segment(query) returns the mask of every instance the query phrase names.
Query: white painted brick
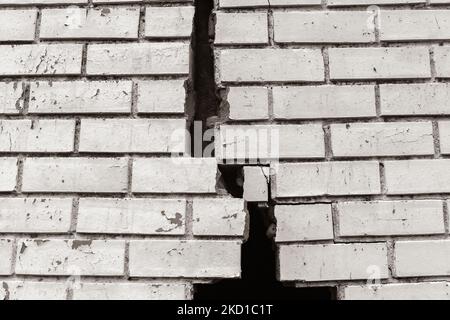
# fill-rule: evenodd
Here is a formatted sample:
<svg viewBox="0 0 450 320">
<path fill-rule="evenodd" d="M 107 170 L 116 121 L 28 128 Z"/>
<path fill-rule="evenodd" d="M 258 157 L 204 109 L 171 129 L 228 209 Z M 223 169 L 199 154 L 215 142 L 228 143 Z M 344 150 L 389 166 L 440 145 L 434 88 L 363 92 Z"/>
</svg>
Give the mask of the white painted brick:
<svg viewBox="0 0 450 320">
<path fill-rule="evenodd" d="M 273 183 L 272 192 L 274 198 L 319 196 L 330 195 L 334 196 L 341 195 L 367 195 L 380 193 L 379 164 L 375 161 L 356 161 L 350 162 L 344 161 L 342 162 L 293 163 L 278 164 L 273 167 L 275 174 L 275 183 Z"/>
<path fill-rule="evenodd" d="M 229 106 L 229 118 L 232 120 L 255 120 L 268 119 L 268 89 L 264 87 L 230 87 L 227 99 Z"/>
<path fill-rule="evenodd" d="M 75 120 L 45 120 L 38 119 L 34 120 L 0 120 L 0 152 L 72 152 L 74 147 L 75 127 Z"/>
<path fill-rule="evenodd" d="M 242 199 L 226 198 L 211 199 L 193 199 L 193 234 L 199 236 L 244 236 L 247 224 L 247 213 L 245 210 L 245 204 Z"/>
<path fill-rule="evenodd" d="M 450 46 L 442 46 L 444 47 L 438 46 L 440 47 L 434 47 L 434 57 L 436 72 L 436 76 L 439 77 L 446 78 L 450 77 Z"/>
<path fill-rule="evenodd" d="M 296 5 L 300 6 L 313 5 L 321 5 L 321 0 L 270 0 L 270 4 L 268 0 L 249 0 L 245 1 L 239 0 L 219 0 L 220 7 L 227 8 L 251 7 L 287 6 L 292 6 Z"/>
<path fill-rule="evenodd" d="M 15 158 L 0 158 L 0 192 L 11 191 L 15 189 L 16 185 L 17 169 L 18 171 L 17 163 L 17 159 Z"/>
<path fill-rule="evenodd" d="M 275 205 L 275 216 L 277 223 L 276 241 L 279 242 L 299 241 L 328 240 L 334 238 L 333 229 L 333 224 L 331 210 L 331 205 L 327 204 L 316 204 L 312 205 Z"/>
<path fill-rule="evenodd" d="M 240 262 L 241 248 L 241 241 L 195 240 L 184 240 L 180 241 L 170 240 L 132 240 L 130 243 L 130 275 L 133 277 L 154 277 L 221 278 L 235 278 L 240 276 L 241 272 Z"/>
<path fill-rule="evenodd" d="M 5 300 L 6 298 L 9 300 L 65 300 L 67 295 L 67 282 L 54 282 L 25 280 L 23 281 L 4 281 L 0 283 L 0 300 Z"/>
<path fill-rule="evenodd" d="M 370 279 L 373 268 L 378 268 L 380 279 L 388 278 L 387 253 L 387 249 L 385 243 L 368 243 L 364 244 L 338 244 L 316 245 L 282 245 L 279 247 L 280 263 L 280 281 L 308 281 L 347 280 L 355 280 Z"/>
<path fill-rule="evenodd" d="M 273 88 L 273 109 L 275 119 L 299 119 L 322 118 L 350 118 L 371 117 L 376 116 L 375 99 L 375 91 L 374 86 L 370 85 L 336 86 L 324 85 L 326 86 L 303 86 L 299 87 L 287 86 Z"/>
<path fill-rule="evenodd" d="M 440 150 L 442 154 L 450 154 L 450 121 L 443 121 L 439 122 L 439 126 L 440 146 Z"/>
<path fill-rule="evenodd" d="M 150 234 L 159 235 L 166 234 L 181 235 L 185 233 L 186 200 L 158 199 L 114 199 L 92 198 L 81 198 L 79 205 L 79 210 L 77 224 L 77 232 L 81 233 L 116 234 Z"/>
<path fill-rule="evenodd" d="M 442 200 L 407 200 L 405 201 L 384 201 L 362 202 L 338 202 L 337 208 L 339 219 L 339 224 L 340 236 L 371 236 L 394 235 L 408 235 L 443 234 L 445 231 Z"/>
<path fill-rule="evenodd" d="M 359 123 L 337 124 L 331 125 L 331 135 L 333 155 L 336 157 L 353 157 L 376 156 L 426 155 L 430 155 L 434 154 L 433 130 L 431 122 L 396 122 L 386 123 Z"/>
<path fill-rule="evenodd" d="M 258 166 L 254 167 L 246 166 L 244 168 L 244 172 L 243 197 L 245 201 L 250 202 L 267 202 L 269 195 L 270 169 L 271 168 Z"/>
<path fill-rule="evenodd" d="M 37 16 L 37 10 L 0 10 L 0 30 L 3 30 L 0 34 L 0 41 L 33 41 L 35 37 L 36 20 Z"/>
<path fill-rule="evenodd" d="M 110 192 L 122 193 L 127 191 L 128 175 L 127 159 L 111 158 L 28 158 L 24 160 L 23 181 L 22 191 L 27 192 Z"/>
<path fill-rule="evenodd" d="M 185 284 L 173 283 L 144 283 L 132 282 L 114 283 L 82 282 L 79 287 L 74 288 L 73 293 L 73 299 L 76 300 L 185 300 L 187 297 L 187 287 Z"/>
<path fill-rule="evenodd" d="M 72 208 L 72 198 L 0 198 L 0 233 L 62 233 L 70 231 Z"/>
<path fill-rule="evenodd" d="M 137 103 L 137 111 L 140 113 L 184 113 L 185 109 L 186 95 L 186 91 L 184 87 L 184 80 L 158 80 L 154 81 L 151 80 L 147 81 L 142 81 L 138 82 Z"/>
<path fill-rule="evenodd" d="M 425 240 L 423 241 L 397 241 L 395 244 L 395 277 L 412 277 L 435 276 L 446 276 L 450 275 L 450 240 Z"/>
<path fill-rule="evenodd" d="M 150 38 L 165 37 L 188 38 L 191 36 L 193 29 L 194 7 L 188 6 L 182 7 L 146 7 L 145 32 L 145 36 Z"/>
<path fill-rule="evenodd" d="M 328 6 L 348 6 L 359 5 L 363 6 L 372 5 L 391 5 L 418 4 L 420 3 L 425 4 L 427 0 L 328 0 Z M 370 14 L 372 14 L 371 11 Z"/>
<path fill-rule="evenodd" d="M 13 245 L 13 240 L 9 239 L 0 239 L 0 275 L 8 275 L 12 274 L 12 265 Z"/>
<path fill-rule="evenodd" d="M 24 82 L 12 82 L 10 83 L 0 83 L 0 114 L 18 114 L 24 107 L 24 95 L 26 87 Z"/>
<path fill-rule="evenodd" d="M 72 4 L 87 4 L 87 0 L 0 0 L 0 4 L 3 5 L 25 5 L 25 4 L 29 5 L 33 4 L 37 5 L 58 4 L 65 4 L 63 5 Z"/>
<path fill-rule="evenodd" d="M 290 11 L 292 12 L 274 12 L 274 38 L 276 43 L 366 43 L 375 41 L 375 32 L 369 28 L 372 26 L 368 23 L 368 16 L 367 12 L 363 11 L 309 12 Z"/>
<path fill-rule="evenodd" d="M 215 193 L 217 169 L 217 164 L 215 158 L 155 158 L 149 159 L 139 158 L 134 160 L 133 169 L 132 191 L 138 193 Z"/>
<path fill-rule="evenodd" d="M 331 79 L 391 79 L 424 78 L 431 78 L 431 73 L 429 51 L 427 47 L 391 47 L 389 48 L 333 48 L 329 49 L 330 75 Z"/>
<path fill-rule="evenodd" d="M 138 8 L 131 8 L 121 7 L 82 9 L 84 8 L 75 8 L 53 9 L 46 9 L 42 10 L 40 37 L 43 39 L 137 39 L 140 12 Z"/>
<path fill-rule="evenodd" d="M 416 160 L 394 161 L 386 161 L 384 164 L 385 168 L 386 184 L 388 194 L 426 194 L 450 192 L 450 184 L 447 182 L 450 181 L 450 160 L 444 159 L 435 159 L 433 160 Z"/>
<path fill-rule="evenodd" d="M 29 45 L 0 45 L 0 55 L 2 58 L 0 65 L 0 76 L 27 75 L 76 75 L 81 73 L 82 48 L 81 44 L 33 44 Z"/>
<path fill-rule="evenodd" d="M 31 82 L 30 95 L 29 113 L 33 113 L 64 114 L 69 113 L 78 114 L 91 113 L 131 113 L 131 97 L 132 81 L 94 81 L 90 82 L 82 81 L 65 81 L 63 82 Z"/>
<path fill-rule="evenodd" d="M 449 293 L 449 287 L 447 282 L 424 282 L 422 283 L 405 283 L 387 284 L 371 286 L 348 286 L 344 288 L 344 299 L 347 300 L 447 300 L 450 298 Z"/>
<path fill-rule="evenodd" d="M 21 239 L 18 244 L 16 266 L 15 270 L 17 274 L 30 275 L 70 275 L 111 276 L 118 276 L 123 275 L 124 271 L 125 241 L 116 240 L 62 240 L 58 239 L 46 240 L 41 240 Z"/>
<path fill-rule="evenodd" d="M 216 135 L 216 156 L 220 159 L 268 159 L 291 158 L 321 158 L 325 156 L 324 135 L 322 126 L 317 124 L 305 125 L 222 125 Z"/>
<path fill-rule="evenodd" d="M 448 10 L 383 10 L 379 13 L 380 21 L 380 39 L 383 41 L 394 41 L 407 40 L 411 41 L 420 40 L 445 40 L 450 39 L 450 15 Z"/>
<path fill-rule="evenodd" d="M 216 14 L 215 39 L 214 44 L 266 44 L 269 42 L 268 27 L 268 17 L 267 12 L 235 13 L 226 13 L 218 12 Z"/>
<path fill-rule="evenodd" d="M 312 49 L 225 49 L 220 51 L 219 66 L 221 80 L 225 82 L 249 82 L 272 81 L 324 81 L 324 67 L 322 55 L 320 50 Z"/>
<path fill-rule="evenodd" d="M 142 43 L 120 44 L 115 43 L 109 44 L 93 44 L 88 46 L 87 61 L 87 74 L 92 75 L 125 75 L 129 74 L 134 75 L 185 75 L 189 74 L 189 58 L 190 50 L 189 43 L 175 42 L 170 43 L 164 42 L 159 43 Z"/>
<path fill-rule="evenodd" d="M 82 119 L 80 133 L 80 152 L 106 152 L 129 153 L 183 153 L 186 149 L 186 120 L 182 119 Z"/>
<path fill-rule="evenodd" d="M 442 83 L 431 83 L 429 84 L 386 84 L 380 85 L 380 97 L 381 111 L 382 115 L 437 115 L 450 114 L 450 106 L 448 102 L 450 98 L 450 84 Z"/>
</svg>

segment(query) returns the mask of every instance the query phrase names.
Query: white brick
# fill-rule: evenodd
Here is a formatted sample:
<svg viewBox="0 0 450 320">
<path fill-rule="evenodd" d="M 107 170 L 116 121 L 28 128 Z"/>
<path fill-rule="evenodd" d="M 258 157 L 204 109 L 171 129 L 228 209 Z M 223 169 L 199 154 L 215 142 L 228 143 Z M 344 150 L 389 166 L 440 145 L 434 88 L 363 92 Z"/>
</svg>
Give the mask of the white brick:
<svg viewBox="0 0 450 320">
<path fill-rule="evenodd" d="M 439 122 L 439 126 L 440 146 L 440 150 L 442 154 L 450 154 L 450 121 L 443 121 Z"/>
<path fill-rule="evenodd" d="M 270 0 L 270 4 L 268 0 L 249 0 L 245 1 L 239 0 L 219 0 L 220 7 L 227 8 L 250 7 L 257 7 L 290 6 L 297 5 L 301 6 L 312 5 L 321 5 L 321 0 Z"/>
<path fill-rule="evenodd" d="M 336 157 L 353 157 L 376 156 L 426 155 L 430 155 L 434 154 L 433 130 L 431 122 L 398 122 L 386 123 L 367 123 L 337 124 L 331 125 L 331 135 L 333 155 Z"/>
<path fill-rule="evenodd" d="M 12 191 L 15 189 L 16 185 L 17 169 L 18 171 L 17 163 L 17 159 L 15 158 L 0 158 L 0 192 Z"/>
<path fill-rule="evenodd" d="M 364 11 L 359 11 L 347 12 L 343 11 L 329 12 L 298 12 L 293 11 L 289 12 L 274 12 L 274 34 L 275 42 L 282 43 L 362 43 L 375 42 L 375 34 L 373 30 L 369 29 L 371 26 L 368 22 L 368 14 Z"/>
<path fill-rule="evenodd" d="M 411 41 L 420 40 L 445 40 L 450 39 L 450 16 L 447 10 L 382 10 L 379 15 L 380 19 L 380 39 L 383 41 L 392 41 L 407 40 Z"/>
<path fill-rule="evenodd" d="M 428 84 L 386 84 L 380 85 L 381 111 L 382 115 L 439 115 L 450 114 L 450 106 L 448 102 L 450 99 L 450 84 L 442 83 L 432 83 Z"/>
<path fill-rule="evenodd" d="M 329 49 L 330 75 L 331 79 L 391 79 L 424 78 L 431 78 L 430 60 L 428 48 L 424 47 L 391 47 L 389 48 L 333 48 Z"/>
<path fill-rule="evenodd" d="M 21 239 L 18 244 L 17 252 L 16 273 L 26 275 L 63 275 L 116 276 L 124 275 L 124 268 L 125 242 L 118 240 L 61 240 L 57 239 L 47 240 L 39 240 Z"/>
<path fill-rule="evenodd" d="M 215 193 L 217 169 L 217 164 L 214 158 L 181 158 L 157 158 L 147 159 L 139 158 L 134 160 L 132 188 L 133 192 L 142 193 Z"/>
<path fill-rule="evenodd" d="M 268 31 L 268 17 L 267 12 L 249 13 L 226 13 L 218 12 L 216 14 L 215 39 L 214 44 L 267 44 L 269 40 Z"/>
<path fill-rule="evenodd" d="M 229 106 L 229 118 L 232 120 L 255 120 L 268 119 L 268 89 L 264 87 L 230 87 L 227 99 Z"/>
<path fill-rule="evenodd" d="M 335 196 L 340 195 L 367 195 L 380 193 L 379 166 L 377 161 L 355 161 L 353 162 L 328 162 L 306 163 L 289 163 L 274 165 L 275 175 L 275 182 L 273 185 L 272 193 L 274 198 L 297 197 L 322 196 L 327 195 Z"/>
<path fill-rule="evenodd" d="M 334 238 L 333 229 L 333 224 L 331 210 L 331 205 L 327 204 L 316 204 L 312 205 L 275 205 L 275 216 L 277 223 L 276 242 L 302 241 L 323 240 L 329 240 Z"/>
<path fill-rule="evenodd" d="M 10 83 L 0 83 L 0 114 L 18 114 L 24 107 L 25 91 L 26 87 L 24 82 L 12 82 Z"/>
<path fill-rule="evenodd" d="M 422 241 L 397 241 L 395 244 L 395 277 L 412 277 L 435 276 L 446 276 L 450 275 L 450 241 L 446 240 L 426 240 Z"/>
<path fill-rule="evenodd" d="M 450 77 L 450 46 L 446 46 L 442 47 L 435 47 L 434 50 L 434 58 L 436 71 L 436 75 L 437 77 L 448 78 Z"/>
<path fill-rule="evenodd" d="M 8 299 L 9 300 L 65 300 L 67 295 L 67 282 L 50 282 L 25 280 L 23 281 L 4 281 L 0 283 L 0 300 Z"/>
<path fill-rule="evenodd" d="M 77 232 L 81 233 L 116 234 L 145 234 L 152 235 L 173 234 L 182 235 L 185 231 L 186 201 L 182 200 L 160 199 L 113 199 L 91 198 L 81 198 L 79 205 L 79 210 L 77 224 Z"/>
<path fill-rule="evenodd" d="M 422 200 L 412 201 L 407 200 L 405 201 L 385 201 L 363 202 L 341 202 L 337 204 L 339 223 L 340 236 L 371 236 L 394 235 L 408 235 L 443 234 L 445 231 L 442 200 Z"/>
<path fill-rule="evenodd" d="M 186 151 L 186 120 L 181 119 L 81 119 L 80 140 L 80 152 L 106 152 L 129 153 L 182 153 Z"/>
<path fill-rule="evenodd" d="M 128 175 L 127 159 L 111 158 L 28 158 L 24 160 L 23 183 L 22 190 L 26 192 L 110 192 L 122 193 L 127 191 Z"/>
<path fill-rule="evenodd" d="M 0 10 L 0 30 L 3 30 L 0 34 L 0 41 L 33 41 L 35 37 L 36 20 L 37 16 L 37 10 Z"/>
<path fill-rule="evenodd" d="M 405 283 L 387 284 L 371 286 L 348 286 L 344 288 L 344 299 L 347 300 L 447 300 L 450 298 L 449 293 L 449 288 L 447 282 L 425 282 L 423 283 Z"/>
<path fill-rule="evenodd" d="M 42 12 L 40 35 L 41 39 L 137 39 L 138 35 L 138 28 L 140 12 L 138 8 L 100 8 L 84 9 L 75 8 L 53 9 L 44 9 Z"/>
<path fill-rule="evenodd" d="M 140 113 L 185 113 L 186 91 L 184 87 L 184 80 L 158 80 L 154 81 L 151 80 L 147 81 L 142 81 L 138 82 L 137 103 L 137 111 Z"/>
<path fill-rule="evenodd" d="M 10 45 L 0 45 L 0 55 L 2 58 L 0 65 L 0 76 L 29 75 L 76 75 L 81 73 L 82 48 L 82 44 L 50 44 L 46 45 L 42 44 L 33 44 L 29 45 L 20 45 L 16 46 Z"/>
<path fill-rule="evenodd" d="M 178 38 L 182 37 L 187 38 L 191 36 L 193 28 L 193 21 L 195 9 L 190 6 L 183 7 L 146 7 L 145 32 L 145 36 L 150 38 L 165 37 L 174 37 Z"/>
<path fill-rule="evenodd" d="M 418 4 L 420 3 L 425 4 L 427 0 L 328 0 L 328 6 L 348 6 L 359 5 L 363 6 L 372 5 L 392 5 L 413 4 Z"/>
<path fill-rule="evenodd" d="M 12 265 L 13 245 L 13 240 L 9 239 L 0 239 L 0 275 L 8 275 L 12 274 Z"/>
<path fill-rule="evenodd" d="M 116 283 L 94 283 L 82 282 L 79 287 L 74 288 L 73 293 L 73 299 L 76 300 L 185 300 L 187 297 L 187 287 L 185 284 L 173 283 L 140 283 L 136 282 Z"/>
<path fill-rule="evenodd" d="M 322 126 L 314 124 L 310 125 L 222 125 L 216 135 L 216 156 L 220 159 L 268 159 L 291 158 L 321 158 L 325 156 L 324 135 Z"/>
<path fill-rule="evenodd" d="M 245 210 L 245 205 L 243 199 L 225 198 L 209 199 L 193 199 L 193 234 L 199 236 L 238 236 L 242 237 L 246 231 L 247 221 L 247 213 Z"/>
<path fill-rule="evenodd" d="M 37 119 L 35 120 L 0 120 L 0 152 L 72 152 L 74 147 L 75 127 L 75 120 L 45 120 Z"/>
<path fill-rule="evenodd" d="M 72 198 L 0 198 L 0 233 L 62 233 L 70 231 L 72 208 Z"/>
<path fill-rule="evenodd" d="M 225 82 L 242 82 L 279 81 L 324 81 L 324 67 L 322 55 L 320 50 L 308 49 L 225 49 L 220 51 L 219 66 L 221 80 Z"/>
<path fill-rule="evenodd" d="M 375 91 L 374 86 L 369 85 L 341 86 L 304 86 L 298 87 L 286 86 L 273 88 L 273 109 L 275 119 L 299 119 L 322 118 L 349 118 L 372 117 L 376 116 L 375 99 Z"/>
<path fill-rule="evenodd" d="M 394 161 L 386 161 L 384 164 L 385 168 L 386 184 L 388 194 L 426 194 L 450 192 L 450 184 L 447 182 L 450 181 L 450 160 L 444 159 L 435 159 L 433 160 L 416 160 Z"/>
<path fill-rule="evenodd" d="M 82 81 L 68 81 L 66 82 L 31 82 L 29 113 L 46 113 L 51 114 L 58 113 L 77 113 L 81 114 L 88 113 L 131 113 L 131 97 L 132 81 L 94 81 L 90 82 Z"/>
<path fill-rule="evenodd" d="M 204 240 L 181 241 L 159 240 L 132 240 L 130 243 L 130 275 L 133 277 L 171 277 L 204 278 L 235 278 L 240 276 L 241 272 L 240 262 L 241 248 L 241 241 L 220 241 L 216 240 L 212 241 Z"/>
<path fill-rule="evenodd" d="M 189 58 L 190 50 L 189 43 L 175 42 L 170 43 L 164 42 L 159 43 L 142 43 L 120 44 L 115 43 L 109 44 L 94 44 L 88 46 L 87 61 L 87 74 L 92 75 L 185 75 L 189 74 Z"/>
<path fill-rule="evenodd" d="M 3 5 L 17 5 L 34 4 L 38 5 L 57 4 L 87 4 L 87 0 L 0 0 L 0 4 Z"/>
<path fill-rule="evenodd" d="M 279 247 L 280 265 L 280 281 L 311 281 L 344 280 L 355 280 L 370 279 L 373 268 L 378 268 L 380 278 L 388 278 L 387 253 L 387 249 L 385 243 L 369 243 L 365 244 L 340 244 L 318 245 L 282 245 Z"/>
<path fill-rule="evenodd" d="M 271 168 L 258 166 L 254 167 L 246 166 L 244 168 L 244 172 L 243 197 L 245 201 L 250 202 L 267 202 L 269 195 L 270 169 Z"/>
</svg>

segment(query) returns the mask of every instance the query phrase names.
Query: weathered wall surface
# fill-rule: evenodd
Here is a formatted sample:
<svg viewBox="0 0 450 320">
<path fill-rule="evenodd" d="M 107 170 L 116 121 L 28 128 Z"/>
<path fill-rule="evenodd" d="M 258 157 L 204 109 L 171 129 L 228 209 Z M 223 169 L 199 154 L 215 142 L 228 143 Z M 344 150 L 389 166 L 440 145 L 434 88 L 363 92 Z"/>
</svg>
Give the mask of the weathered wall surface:
<svg viewBox="0 0 450 320">
<path fill-rule="evenodd" d="M 400 0 L 246 0 L 218 0 L 215 16 L 215 48 L 218 85 L 228 90 L 226 107 L 229 121 L 221 126 L 220 153 L 224 159 L 243 158 L 243 149 L 233 149 L 236 144 L 245 145 L 245 137 L 226 132 L 247 132 L 247 137 L 258 130 L 280 137 L 278 161 L 271 163 L 270 181 L 271 193 L 260 189 L 257 194 L 246 194 L 250 198 L 270 199 L 277 219 L 277 234 L 280 280 L 302 286 L 337 286 L 339 299 L 367 299 L 449 298 L 450 290 L 447 281 L 450 274 L 448 208 L 450 187 L 449 88 L 447 81 L 449 77 L 450 1 Z M 267 150 L 253 151 L 247 158 L 273 158 Z M 250 169 L 247 176 L 256 180 L 262 177 Z"/>
</svg>

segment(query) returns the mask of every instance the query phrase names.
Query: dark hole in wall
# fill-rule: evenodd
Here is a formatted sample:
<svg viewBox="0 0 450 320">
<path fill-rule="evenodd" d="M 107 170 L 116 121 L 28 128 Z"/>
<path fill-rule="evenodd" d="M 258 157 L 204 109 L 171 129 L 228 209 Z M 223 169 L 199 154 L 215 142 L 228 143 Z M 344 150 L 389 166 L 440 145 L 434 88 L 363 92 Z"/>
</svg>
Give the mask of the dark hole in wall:
<svg viewBox="0 0 450 320">
<path fill-rule="evenodd" d="M 269 208 L 261 207 L 255 203 L 250 203 L 248 207 L 250 215 L 250 228 L 249 239 L 243 244 L 241 261 L 242 275 L 242 279 L 230 280 L 221 280 L 212 284 L 199 284 L 194 286 L 194 300 L 287 300 L 332 300 L 336 299 L 336 288 L 332 287 L 318 287 L 298 288 L 283 284 L 276 279 L 277 265 L 275 243 L 270 230 L 274 220 Z"/>
</svg>

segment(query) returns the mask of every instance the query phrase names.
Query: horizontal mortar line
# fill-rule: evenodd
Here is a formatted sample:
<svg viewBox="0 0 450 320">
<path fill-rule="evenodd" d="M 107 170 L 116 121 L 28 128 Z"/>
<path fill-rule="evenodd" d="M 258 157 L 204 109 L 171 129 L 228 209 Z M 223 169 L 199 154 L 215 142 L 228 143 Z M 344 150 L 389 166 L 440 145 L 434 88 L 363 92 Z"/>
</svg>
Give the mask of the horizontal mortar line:
<svg viewBox="0 0 450 320">
<path fill-rule="evenodd" d="M 110 276 L 84 275 L 80 276 L 80 280 L 91 281 L 98 283 L 157 283 L 158 281 L 162 281 L 165 283 L 179 284 L 190 283 L 201 281 L 209 281 L 208 278 L 193 278 L 173 277 L 169 278 L 159 277 L 131 277 L 125 281 L 124 280 L 123 275 Z M 38 281 L 47 282 L 65 280 L 73 276 L 71 275 L 41 275 L 37 274 L 35 275 L 18 274 L 14 275 L 0 275 L 0 281 L 15 281 L 34 280 Z M 101 282 L 95 281 L 100 280 Z"/>
<path fill-rule="evenodd" d="M 108 79 L 115 80 L 131 80 L 133 79 L 138 80 L 147 78 L 153 80 L 166 80 L 175 79 L 173 80 L 188 79 L 190 74 L 172 74 L 168 73 L 164 74 L 101 74 L 88 74 L 84 75 L 80 73 L 78 74 L 32 74 L 28 75 L 20 74 L 16 74 L 0 75 L 0 80 L 4 81 L 7 79 L 11 81 L 17 81 L 21 79 L 32 81 L 43 81 L 43 79 L 48 78 L 48 81 L 55 81 L 59 79 L 66 80 L 73 80 L 73 78 L 79 78 L 79 80 L 93 80 L 97 79 L 104 80 Z"/>
<path fill-rule="evenodd" d="M 35 121 L 44 120 L 90 120 L 94 119 L 101 120 L 121 120 L 119 119 L 128 120 L 132 119 L 135 120 L 143 119 L 152 120 L 187 120 L 186 114 L 182 113 L 177 114 L 161 113 L 142 113 L 132 114 L 131 112 L 127 113 L 110 113 L 106 111 L 106 113 L 54 113 L 28 113 L 25 115 L 8 115 L 0 114 L 0 120 L 37 120 Z"/>
<path fill-rule="evenodd" d="M 319 4 L 317 5 L 298 5 L 294 4 L 292 5 L 286 5 L 256 6 L 226 7 L 220 7 L 214 10 L 215 13 L 252 13 L 259 12 L 257 13 L 265 12 L 269 10 L 273 12 L 318 12 L 329 11 L 338 12 L 347 11 L 366 12 L 366 8 L 370 6 L 369 4 L 347 4 L 332 6 L 334 5 L 325 5 L 325 7 Z M 432 4 L 429 7 L 424 4 L 393 4 L 376 4 L 377 7 L 383 10 L 422 10 L 445 9 L 450 9 L 450 4 Z"/>
<path fill-rule="evenodd" d="M 187 235 L 153 234 L 129 234 L 123 233 L 119 234 L 93 233 L 80 233 L 76 232 L 72 233 L 39 233 L 35 232 L 19 233 L 10 233 L 0 232 L 0 239 L 8 239 L 12 237 L 17 239 L 36 240 L 106 240 L 121 240 L 125 241 L 130 240 L 163 240 L 184 241 L 188 240 Z M 217 241 L 217 238 L 212 239 Z M 218 239 L 222 239 L 219 236 Z M 231 240 L 237 240 L 235 238 Z"/>
<path fill-rule="evenodd" d="M 221 81 L 220 85 L 237 87 L 258 86 L 271 86 L 275 87 L 284 86 L 315 86 L 338 85 L 354 85 L 399 84 L 421 84 L 442 83 L 446 83 L 450 82 L 450 77 L 444 78 L 440 78 L 435 82 L 430 82 L 431 78 L 409 78 L 405 79 L 397 78 L 375 79 L 372 78 L 368 79 L 331 79 L 329 83 L 322 81 L 304 81 L 300 80 L 296 81 L 285 81 L 281 80 L 277 81 L 243 81 L 239 82 L 235 81 Z"/>
<path fill-rule="evenodd" d="M 245 44 L 215 44 L 215 48 L 219 51 L 226 50 L 251 49 L 255 50 L 260 49 L 272 49 L 276 50 L 297 49 L 313 49 L 318 50 L 325 47 L 329 49 L 340 48 L 350 49 L 361 48 L 373 49 L 394 48 L 404 48 L 438 46 L 442 44 L 450 44 L 450 39 L 442 40 L 424 39 L 426 40 L 409 40 L 387 41 L 375 42 L 377 41 L 369 42 L 325 42 L 279 42 L 275 41 L 275 45 L 272 46 L 268 44 L 258 44 L 256 45 L 251 43 Z"/>
<path fill-rule="evenodd" d="M 353 195 L 331 196 L 302 197 L 296 197 L 286 198 L 282 199 L 278 198 L 273 199 L 275 205 L 297 205 L 308 204 L 323 203 L 348 202 L 361 201 L 365 202 L 380 201 L 422 200 L 441 200 L 445 201 L 450 199 L 450 192 L 448 193 L 426 194 L 395 195 L 384 194 L 370 195 Z"/>
<path fill-rule="evenodd" d="M 315 287 L 318 286 L 323 287 L 328 286 L 332 287 L 341 286 L 353 286 L 357 285 L 362 286 L 367 286 L 367 279 L 362 279 L 350 280 L 347 279 L 343 280 L 337 280 L 315 281 L 309 281 L 305 282 L 297 280 L 285 282 L 296 287 L 301 288 Z M 381 279 L 377 279 L 381 285 L 391 284 L 410 284 L 421 283 L 438 282 L 440 281 L 445 282 L 450 281 L 450 277 L 444 276 L 425 276 L 423 277 L 395 278 L 389 279 L 385 278 Z"/>
<path fill-rule="evenodd" d="M 157 2 L 133 1 L 125 1 L 118 3 L 93 3 L 92 5 L 87 3 L 77 4 L 64 4 L 58 3 L 50 4 L 0 4 L 0 10 L 14 10 L 37 9 L 69 9 L 76 8 L 80 9 L 95 8 L 122 8 L 161 7 L 191 7 L 194 5 L 193 2 L 184 2 L 180 1 L 167 3 L 163 1 Z"/>
<path fill-rule="evenodd" d="M 449 110 L 449 114 L 435 115 L 409 115 L 399 116 L 381 115 L 380 117 L 374 116 L 347 118 L 343 117 L 339 118 L 326 117 L 320 118 L 303 118 L 305 119 L 298 118 L 286 119 L 276 118 L 273 120 L 237 120 L 229 121 L 219 126 L 240 126 L 238 127 L 264 126 L 300 125 L 321 124 L 326 120 L 327 125 L 342 124 L 362 124 L 369 123 L 367 124 L 380 123 L 394 123 L 398 122 L 407 123 L 425 123 L 440 120 L 445 120 L 450 119 L 450 108 Z"/>
<path fill-rule="evenodd" d="M 406 235 L 378 236 L 369 235 L 365 236 L 366 235 L 354 236 L 340 236 L 333 240 L 338 244 L 344 243 L 342 244 L 351 243 L 366 243 L 384 241 L 403 241 L 426 240 L 444 240 L 448 239 L 448 238 L 444 230 L 442 233 L 430 234 L 410 234 Z"/>
<path fill-rule="evenodd" d="M 196 194 L 190 193 L 133 193 L 131 198 L 124 190 L 124 193 L 90 192 L 91 193 L 61 192 L 54 191 L 44 192 L 25 192 L 18 194 L 14 192 L 0 192 L 0 199 L 5 198 L 37 198 L 35 197 L 44 198 L 77 198 L 75 197 L 85 198 L 118 199 L 116 200 L 125 199 L 165 199 L 169 200 L 202 199 L 234 199 L 231 197 L 213 193 L 200 193 Z"/>
</svg>

